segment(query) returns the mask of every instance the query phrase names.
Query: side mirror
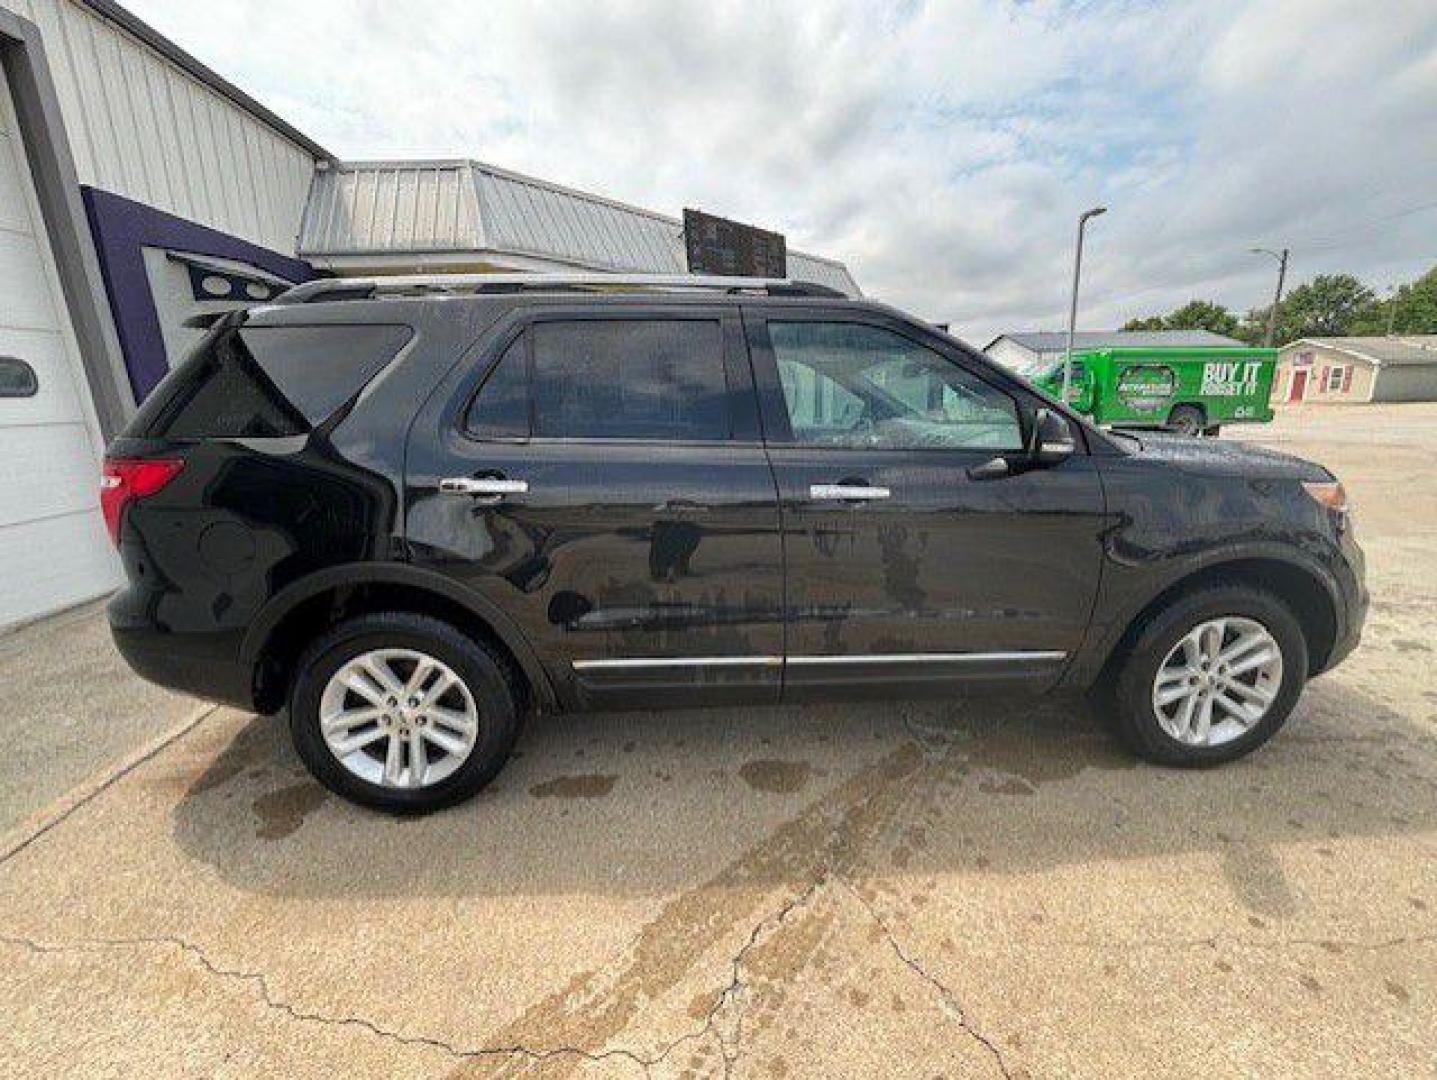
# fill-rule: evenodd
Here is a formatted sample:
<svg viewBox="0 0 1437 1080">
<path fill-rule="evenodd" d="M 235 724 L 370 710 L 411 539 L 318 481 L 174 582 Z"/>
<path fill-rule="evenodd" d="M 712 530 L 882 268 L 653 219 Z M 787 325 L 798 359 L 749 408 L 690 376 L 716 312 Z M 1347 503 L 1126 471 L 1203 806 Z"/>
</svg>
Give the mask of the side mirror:
<svg viewBox="0 0 1437 1080">
<path fill-rule="evenodd" d="M 1063 416 L 1046 407 L 1039 407 L 1034 415 L 1029 451 L 1030 458 L 1039 465 L 1056 465 L 1072 456 L 1077 448 L 1071 424 Z"/>
</svg>

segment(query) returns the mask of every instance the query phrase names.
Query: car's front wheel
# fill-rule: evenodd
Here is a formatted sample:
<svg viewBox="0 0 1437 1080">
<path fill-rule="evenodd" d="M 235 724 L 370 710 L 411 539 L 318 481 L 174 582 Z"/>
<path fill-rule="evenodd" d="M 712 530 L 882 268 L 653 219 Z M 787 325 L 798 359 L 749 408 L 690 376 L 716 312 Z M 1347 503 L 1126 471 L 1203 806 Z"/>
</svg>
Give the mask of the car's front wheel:
<svg viewBox="0 0 1437 1080">
<path fill-rule="evenodd" d="M 1109 700 L 1119 732 L 1138 754 L 1157 763 L 1184 766 L 1212 765 L 1238 758 L 1266 742 L 1284 723 L 1299 697 L 1307 676 L 1308 656 L 1304 631 L 1290 610 L 1277 597 L 1258 589 L 1236 585 L 1210 587 L 1181 597 L 1146 623 L 1118 663 Z"/>
<path fill-rule="evenodd" d="M 509 756 L 519 725 L 518 697 L 504 661 L 483 645 L 444 622 L 408 612 L 366 614 L 334 627 L 311 645 L 299 662 L 290 701 L 291 734 L 298 753 L 315 778 L 334 792 L 359 803 L 393 813 L 426 813 L 470 798 L 496 775 Z"/>
</svg>

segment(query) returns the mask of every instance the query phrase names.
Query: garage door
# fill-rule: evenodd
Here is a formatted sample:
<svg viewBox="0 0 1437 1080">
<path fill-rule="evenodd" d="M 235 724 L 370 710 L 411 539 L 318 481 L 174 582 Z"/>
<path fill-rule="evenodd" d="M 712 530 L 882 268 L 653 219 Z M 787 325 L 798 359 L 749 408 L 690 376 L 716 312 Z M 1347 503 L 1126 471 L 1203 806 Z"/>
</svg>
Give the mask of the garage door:
<svg viewBox="0 0 1437 1080">
<path fill-rule="evenodd" d="M 45 234 L 6 80 L 0 77 L 0 628 L 104 594 L 118 584 L 119 570 L 98 510 L 98 464 L 102 446 L 86 382 Z"/>
</svg>

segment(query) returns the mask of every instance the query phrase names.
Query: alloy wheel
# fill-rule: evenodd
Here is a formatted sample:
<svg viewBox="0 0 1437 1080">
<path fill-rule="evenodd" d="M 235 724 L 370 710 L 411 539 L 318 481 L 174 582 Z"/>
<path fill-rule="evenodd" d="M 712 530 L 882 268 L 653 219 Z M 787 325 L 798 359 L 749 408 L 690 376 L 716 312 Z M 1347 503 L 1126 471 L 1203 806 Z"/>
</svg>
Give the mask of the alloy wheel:
<svg viewBox="0 0 1437 1080">
<path fill-rule="evenodd" d="M 346 770 L 365 781 L 388 788 L 413 789 L 432 786 L 455 773 L 473 753 L 479 731 L 479 714 L 473 695 L 456 672 L 440 660 L 416 650 L 391 648 L 367 651 L 345 662 L 329 679 L 320 699 L 320 729 L 328 749 Z"/>
<path fill-rule="evenodd" d="M 1229 616 L 1204 621 L 1187 632 L 1168 653 L 1153 680 L 1152 703 L 1161 728 L 1171 737 L 1190 746 L 1217 746 L 1239 738 L 1265 717 L 1279 693 L 1283 678 L 1283 660 L 1280 645 L 1266 627 L 1252 618 Z"/>
</svg>

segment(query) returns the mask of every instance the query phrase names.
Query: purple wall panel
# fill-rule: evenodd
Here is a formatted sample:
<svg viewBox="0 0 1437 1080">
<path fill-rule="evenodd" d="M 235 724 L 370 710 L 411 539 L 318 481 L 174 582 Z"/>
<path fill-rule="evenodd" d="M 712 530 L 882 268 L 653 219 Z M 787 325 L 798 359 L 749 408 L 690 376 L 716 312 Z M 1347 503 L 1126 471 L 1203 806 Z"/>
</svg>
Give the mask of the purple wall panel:
<svg viewBox="0 0 1437 1080">
<path fill-rule="evenodd" d="M 320 275 L 310 264 L 105 191 L 82 185 L 81 191 L 129 378 L 137 401 L 142 401 L 167 372 L 164 343 L 142 252 L 144 246 L 240 261 L 297 284 Z"/>
</svg>

